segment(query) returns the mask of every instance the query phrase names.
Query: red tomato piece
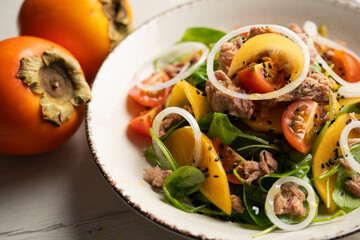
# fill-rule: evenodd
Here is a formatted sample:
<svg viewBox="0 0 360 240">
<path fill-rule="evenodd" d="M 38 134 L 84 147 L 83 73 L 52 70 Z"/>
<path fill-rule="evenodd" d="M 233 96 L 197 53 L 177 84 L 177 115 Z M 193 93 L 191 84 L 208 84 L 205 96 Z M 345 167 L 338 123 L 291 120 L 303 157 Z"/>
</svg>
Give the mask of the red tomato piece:
<svg viewBox="0 0 360 240">
<path fill-rule="evenodd" d="M 237 73 L 240 81 L 244 87 L 251 91 L 255 93 L 264 93 L 271 92 L 278 89 L 282 88 L 286 83 L 285 78 L 285 74 L 283 70 L 281 70 L 279 65 L 274 61 L 268 61 L 242 70 Z"/>
<path fill-rule="evenodd" d="M 237 171 L 242 178 L 244 178 L 242 168 L 243 170 L 243 163 L 239 154 L 234 150 L 225 144 L 222 143 L 220 138 L 216 136 L 212 139 L 212 140 L 214 147 L 218 154 L 221 162 L 225 171 L 229 182 L 236 184 L 241 184 L 241 183 L 232 172 L 233 172 L 234 167 L 237 168 Z"/>
<path fill-rule="evenodd" d="M 171 92 L 171 87 L 166 88 L 158 91 L 153 92 L 149 91 L 145 91 L 136 86 L 135 86 L 130 90 L 129 95 L 130 97 L 140 104 L 144 106 L 150 107 L 154 107 L 160 105 L 164 105 L 167 99 Z M 168 81 L 170 78 L 167 73 L 166 73 L 162 71 L 153 74 L 141 82 L 144 84 L 150 85 L 154 85 Z"/>
<path fill-rule="evenodd" d="M 157 106 L 151 109 L 140 113 L 140 115 L 135 117 L 134 118 L 130 120 L 130 126 L 137 132 L 143 135 L 148 136 L 150 137 L 149 130 L 151 126 L 152 128 L 152 124 L 155 117 L 163 108 L 162 106 Z"/>
<path fill-rule="evenodd" d="M 359 82 L 360 80 L 360 63 L 351 55 L 343 51 L 334 50 L 334 54 L 333 61 L 334 65 L 335 65 L 333 69 L 336 74 L 337 74 L 346 81 L 351 82 Z"/>
<path fill-rule="evenodd" d="M 316 138 L 321 126 L 320 114 L 320 109 L 317 103 L 313 101 L 307 100 L 299 100 L 294 102 L 288 106 L 287 110 L 285 110 L 282 116 L 282 127 L 284 135 L 286 139 L 292 147 L 301 152 L 305 154 L 309 152 Z"/>
</svg>

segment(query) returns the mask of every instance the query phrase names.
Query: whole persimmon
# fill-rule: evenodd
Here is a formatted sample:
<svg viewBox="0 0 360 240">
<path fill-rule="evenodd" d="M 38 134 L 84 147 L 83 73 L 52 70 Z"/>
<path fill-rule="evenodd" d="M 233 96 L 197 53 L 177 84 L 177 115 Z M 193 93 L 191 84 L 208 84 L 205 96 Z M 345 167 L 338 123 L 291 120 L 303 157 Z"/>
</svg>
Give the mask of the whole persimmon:
<svg viewBox="0 0 360 240">
<path fill-rule="evenodd" d="M 28 155 L 44 153 L 53 149 L 64 143 L 73 135 L 80 125 L 85 112 L 85 103 L 91 99 L 90 89 L 79 63 L 67 50 L 57 44 L 44 39 L 23 36 L 7 39 L 0 42 L 0 153 L 10 155 Z"/>
<path fill-rule="evenodd" d="M 71 52 L 80 63 L 89 82 L 93 81 L 102 63 L 113 48 L 124 38 L 131 28 L 131 11 L 127 0 L 25 0 L 18 15 L 18 23 L 20 35 L 26 35 L 35 36 L 49 40 L 59 44 Z"/>
</svg>

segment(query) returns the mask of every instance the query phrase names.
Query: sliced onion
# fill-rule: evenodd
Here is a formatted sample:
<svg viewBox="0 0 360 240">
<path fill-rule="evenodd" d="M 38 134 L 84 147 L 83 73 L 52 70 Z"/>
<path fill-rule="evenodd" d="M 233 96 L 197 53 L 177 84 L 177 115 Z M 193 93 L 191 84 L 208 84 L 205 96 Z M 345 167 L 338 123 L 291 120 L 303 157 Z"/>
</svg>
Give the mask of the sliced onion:
<svg viewBox="0 0 360 240">
<path fill-rule="evenodd" d="M 180 57 L 184 57 L 184 55 L 196 52 L 197 51 L 201 51 L 201 55 L 198 61 L 194 64 L 190 66 L 190 62 L 187 62 L 178 74 L 173 78 L 168 81 L 154 85 L 142 84 L 140 76 L 140 72 L 135 73 L 135 82 L 138 82 L 137 86 L 141 89 L 145 91 L 158 91 L 176 84 L 179 80 L 187 78 L 189 76 L 204 63 L 207 57 L 209 50 L 206 45 L 200 42 L 185 42 L 173 46 L 160 56 L 159 62 L 162 58 L 169 63 L 170 61 Z M 147 63 L 144 65 L 149 65 L 151 63 Z M 144 66 L 141 69 L 146 67 Z"/>
<path fill-rule="evenodd" d="M 265 207 L 266 214 L 269 218 L 273 224 L 274 224 L 279 228 L 284 230 L 291 231 L 298 230 L 304 228 L 309 225 L 314 218 L 316 214 L 317 204 L 313 187 L 305 181 L 299 178 L 292 176 L 287 176 L 279 179 L 273 184 L 268 193 L 266 198 Z M 307 201 L 309 206 L 309 209 L 306 220 L 296 224 L 287 224 L 283 222 L 279 219 L 275 213 L 274 206 L 274 199 L 275 195 L 281 191 L 281 186 L 287 182 L 291 182 L 299 185 L 304 187 L 308 193 Z"/>
<path fill-rule="evenodd" d="M 197 167 L 201 157 L 201 137 L 202 137 L 200 129 L 198 124 L 194 117 L 187 111 L 181 108 L 177 107 L 168 107 L 159 113 L 155 118 L 153 122 L 152 127 L 156 135 L 159 136 L 160 128 L 161 123 L 165 117 L 169 114 L 175 113 L 180 115 L 186 119 L 189 123 L 193 131 L 194 135 L 195 144 L 194 147 L 194 159 L 193 166 Z M 159 147 L 156 143 L 154 139 L 153 140 L 153 144 L 156 154 L 161 162 L 166 168 L 170 169 L 170 167 Z"/>
<path fill-rule="evenodd" d="M 315 23 L 307 20 L 304 24 L 303 28 L 305 32 L 309 37 L 309 43 L 313 45 L 313 41 L 323 44 L 333 49 L 343 51 L 351 55 L 360 63 L 360 57 L 355 53 L 349 49 L 327 38 L 325 38 L 317 34 L 317 27 Z M 348 82 L 343 79 L 333 71 L 323 58 L 318 53 L 316 59 L 335 81 L 344 86 L 339 89 L 340 94 L 346 97 L 360 97 L 360 83 L 352 83 Z"/>
<path fill-rule="evenodd" d="M 241 27 L 229 33 L 219 40 L 215 45 L 209 54 L 207 61 L 207 71 L 208 77 L 211 83 L 219 90 L 233 97 L 242 99 L 259 100 L 270 99 L 275 98 L 290 92 L 300 85 L 304 80 L 309 70 L 310 64 L 310 60 L 309 51 L 307 46 L 296 33 L 292 31 L 287 28 L 277 25 L 251 25 L 249 26 Z M 301 73 L 299 77 L 294 80 L 289 84 L 278 90 L 271 92 L 263 94 L 254 93 L 250 94 L 241 93 L 230 90 L 221 85 L 216 78 L 214 74 L 213 67 L 213 63 L 215 56 L 223 43 L 227 42 L 228 40 L 241 34 L 249 32 L 252 27 L 268 27 L 276 32 L 284 34 L 297 44 L 301 50 L 304 56 L 304 66 Z"/>
<path fill-rule="evenodd" d="M 350 148 L 348 144 L 348 136 L 352 129 L 360 127 L 360 122 L 358 121 L 352 121 L 351 123 L 346 126 L 345 127 L 341 133 L 340 138 L 340 145 L 343 156 L 347 161 L 352 168 L 354 170 L 359 173 L 360 173 L 360 165 L 354 158 L 350 150 Z"/>
</svg>

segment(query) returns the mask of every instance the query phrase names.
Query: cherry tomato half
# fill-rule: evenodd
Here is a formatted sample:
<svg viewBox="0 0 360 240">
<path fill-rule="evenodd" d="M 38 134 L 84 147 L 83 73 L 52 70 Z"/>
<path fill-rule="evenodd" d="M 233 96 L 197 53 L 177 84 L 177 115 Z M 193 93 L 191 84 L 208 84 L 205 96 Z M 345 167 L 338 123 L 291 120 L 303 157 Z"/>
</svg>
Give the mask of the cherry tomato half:
<svg viewBox="0 0 360 240">
<path fill-rule="evenodd" d="M 150 137 L 149 130 L 152 125 L 153 121 L 156 116 L 163 108 L 162 106 L 157 106 L 147 111 L 142 112 L 139 116 L 137 116 L 130 120 L 130 126 L 137 132 L 143 135 L 148 136 Z"/>
<path fill-rule="evenodd" d="M 225 144 L 222 143 L 220 138 L 216 136 L 212 139 L 212 141 L 215 149 L 219 157 L 227 176 L 229 182 L 236 184 L 241 184 L 240 180 L 238 180 L 236 176 L 232 173 L 235 166 L 236 169 L 237 167 L 237 171 L 242 178 L 244 178 L 242 168 L 243 170 L 243 163 L 239 154 L 235 151 Z"/>
<path fill-rule="evenodd" d="M 244 87 L 251 91 L 255 93 L 264 93 L 271 92 L 278 89 L 282 88 L 286 83 L 285 79 L 285 75 L 284 71 L 280 69 L 279 65 L 274 61 L 268 61 L 242 70 L 237 73 L 240 81 Z"/>
<path fill-rule="evenodd" d="M 157 91 L 153 92 L 141 90 L 139 87 L 135 86 L 130 90 L 129 95 L 130 97 L 140 104 L 144 106 L 150 107 L 154 107 L 160 105 L 164 105 L 171 92 L 171 87 L 167 88 Z M 143 81 L 144 84 L 153 85 L 171 80 L 167 73 L 166 73 L 162 71 L 153 74 L 144 80 Z"/>
<path fill-rule="evenodd" d="M 334 65 L 335 65 L 333 69 L 340 77 L 349 82 L 356 82 L 360 81 L 360 62 L 359 62 L 351 55 L 343 51 L 334 50 L 334 54 L 333 61 Z"/>
<path fill-rule="evenodd" d="M 321 127 L 320 113 L 320 109 L 317 103 L 313 101 L 307 100 L 299 100 L 294 102 L 288 106 L 287 110 L 285 110 L 282 116 L 282 127 L 284 135 L 289 144 L 297 150 L 305 154 L 309 152 L 314 142 Z"/>
<path fill-rule="evenodd" d="M 34 37 L 17 37 L 1 41 L 0 44 L 0 142 L 0 153 L 11 155 L 27 155 L 43 153 L 52 150 L 65 142 L 73 135 L 80 125 L 84 115 L 85 107 L 84 103 L 74 107 L 73 111 L 69 119 L 65 121 L 59 127 L 60 123 L 52 124 L 48 119 L 44 119 L 44 113 L 40 101 L 44 100 L 44 94 L 32 91 L 28 84 L 21 80 L 18 75 L 21 64 L 21 60 L 36 57 L 42 62 L 45 52 L 49 50 L 56 49 L 62 52 L 76 61 L 68 51 L 62 47 L 56 44 L 46 40 Z M 38 70 L 36 78 L 42 79 L 41 75 L 50 76 L 47 71 L 58 71 L 50 66 L 43 65 L 39 70 L 33 64 L 31 72 Z M 58 81 L 61 75 L 57 75 L 53 78 L 43 79 L 43 83 L 50 83 L 50 86 L 58 90 L 62 89 L 63 82 Z M 61 91 L 59 95 L 49 101 L 57 102 L 56 97 L 62 97 Z M 44 88 L 45 94 L 51 94 L 51 90 Z M 83 77 L 83 81 L 87 86 L 88 93 L 90 90 Z M 63 65 L 61 67 L 60 74 L 64 71 Z M 77 73 L 83 74 L 80 67 Z"/>
</svg>

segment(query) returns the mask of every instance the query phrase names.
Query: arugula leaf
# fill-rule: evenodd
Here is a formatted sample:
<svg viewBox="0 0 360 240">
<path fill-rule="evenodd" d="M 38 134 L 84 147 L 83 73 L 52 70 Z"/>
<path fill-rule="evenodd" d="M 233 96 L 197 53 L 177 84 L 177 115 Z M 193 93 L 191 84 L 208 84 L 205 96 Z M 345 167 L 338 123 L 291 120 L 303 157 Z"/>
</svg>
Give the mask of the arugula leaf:
<svg viewBox="0 0 360 240">
<path fill-rule="evenodd" d="M 226 33 L 215 29 L 203 27 L 194 27 L 192 28 L 188 28 L 184 34 L 180 42 L 193 41 L 201 42 L 208 46 L 209 48 L 214 43 L 218 42 L 222 37 L 226 35 Z"/>
</svg>

